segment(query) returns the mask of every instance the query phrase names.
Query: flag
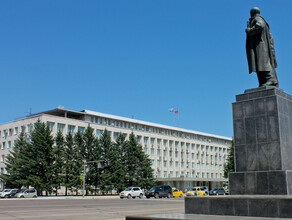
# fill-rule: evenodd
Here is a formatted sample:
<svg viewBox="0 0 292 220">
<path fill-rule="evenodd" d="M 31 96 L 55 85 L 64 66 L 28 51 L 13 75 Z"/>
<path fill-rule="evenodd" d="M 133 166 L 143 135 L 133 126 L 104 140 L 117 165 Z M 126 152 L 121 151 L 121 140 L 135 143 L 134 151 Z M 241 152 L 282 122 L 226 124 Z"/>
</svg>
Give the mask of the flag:
<svg viewBox="0 0 292 220">
<path fill-rule="evenodd" d="M 177 114 L 178 112 L 178 110 L 175 110 L 174 113 Z"/>
<path fill-rule="evenodd" d="M 172 109 L 169 109 L 169 112 L 174 112 L 174 108 L 170 108 Z"/>
</svg>

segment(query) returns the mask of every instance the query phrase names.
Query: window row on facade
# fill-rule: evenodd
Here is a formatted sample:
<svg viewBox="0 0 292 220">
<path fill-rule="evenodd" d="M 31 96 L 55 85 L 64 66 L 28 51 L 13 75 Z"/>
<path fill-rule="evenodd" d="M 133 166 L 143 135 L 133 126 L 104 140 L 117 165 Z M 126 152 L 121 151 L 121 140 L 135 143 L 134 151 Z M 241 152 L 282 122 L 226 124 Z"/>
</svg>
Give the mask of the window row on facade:
<svg viewBox="0 0 292 220">
<path fill-rule="evenodd" d="M 215 179 L 221 179 L 223 178 L 223 174 L 221 173 L 197 172 L 193 171 L 190 173 L 191 172 L 177 171 L 169 171 L 171 172 L 163 171 L 157 171 L 156 175 L 154 175 L 158 178 L 162 178 L 160 177 L 167 178 L 178 178 L 182 177 L 191 178 L 199 178 L 206 179 L 204 178 L 210 179 L 208 178 Z"/>
<path fill-rule="evenodd" d="M 101 125 L 110 126 L 120 128 L 129 129 L 139 131 L 144 131 L 148 133 L 151 133 L 163 135 L 172 136 L 176 138 L 183 138 L 201 141 L 228 145 L 227 141 L 222 140 L 217 138 L 203 136 L 203 135 L 188 133 L 185 132 L 162 128 L 151 126 L 140 124 L 134 123 L 118 120 L 106 118 L 95 116 L 90 116 L 90 121 L 91 123 L 95 123 Z"/>
</svg>

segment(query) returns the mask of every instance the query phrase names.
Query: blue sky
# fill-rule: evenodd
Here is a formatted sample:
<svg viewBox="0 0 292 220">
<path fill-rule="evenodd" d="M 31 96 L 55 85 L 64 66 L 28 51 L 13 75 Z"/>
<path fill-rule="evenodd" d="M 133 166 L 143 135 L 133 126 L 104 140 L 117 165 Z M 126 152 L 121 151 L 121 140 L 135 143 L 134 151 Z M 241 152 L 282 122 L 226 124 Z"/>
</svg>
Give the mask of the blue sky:
<svg viewBox="0 0 292 220">
<path fill-rule="evenodd" d="M 79 110 L 85 109 L 147 121 L 230 137 L 233 136 L 231 103 L 235 101 L 235 95 L 243 93 L 245 89 L 258 87 L 256 74 L 249 75 L 245 51 L 245 31 L 250 9 L 257 5 L 261 10 L 261 15 L 268 21 L 274 40 L 278 66 L 277 71 L 280 87 L 286 92 L 292 94 L 292 76 L 290 69 L 292 45 L 291 40 L 292 28 L 291 19 L 292 0 L 286 0 L 203 0 L 143 0 L 105 0 L 101 1 L 87 0 L 80 1 L 70 0 L 38 0 L 0 1 L 0 21 L 1 29 L 0 52 L 1 99 L 0 124 L 27 115 L 31 111 L 35 113 L 55 108 L 62 104 L 66 109 Z M 171 106 L 179 110 L 174 122 L 174 114 L 169 112 Z"/>
</svg>

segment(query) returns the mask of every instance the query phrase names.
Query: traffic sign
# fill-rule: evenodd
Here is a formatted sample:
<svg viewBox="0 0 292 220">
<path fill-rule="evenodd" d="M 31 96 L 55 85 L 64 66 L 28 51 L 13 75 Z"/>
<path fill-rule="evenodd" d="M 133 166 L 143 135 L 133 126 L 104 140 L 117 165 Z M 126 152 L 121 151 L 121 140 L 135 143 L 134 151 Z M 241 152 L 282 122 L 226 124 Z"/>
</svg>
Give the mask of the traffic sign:
<svg viewBox="0 0 292 220">
<path fill-rule="evenodd" d="M 84 178 L 84 173 L 81 173 L 80 175 L 80 179 L 83 180 Z"/>
</svg>

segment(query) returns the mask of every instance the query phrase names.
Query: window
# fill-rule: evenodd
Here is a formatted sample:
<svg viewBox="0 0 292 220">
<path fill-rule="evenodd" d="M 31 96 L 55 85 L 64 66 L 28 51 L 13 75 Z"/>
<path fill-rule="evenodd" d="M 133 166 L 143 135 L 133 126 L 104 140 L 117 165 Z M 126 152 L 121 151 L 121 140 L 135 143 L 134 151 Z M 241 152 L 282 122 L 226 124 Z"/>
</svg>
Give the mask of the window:
<svg viewBox="0 0 292 220">
<path fill-rule="evenodd" d="M 47 126 L 49 127 L 50 131 L 53 131 L 54 125 L 56 123 L 52 122 L 47 122 Z"/>
<path fill-rule="evenodd" d="M 151 148 L 151 156 L 154 156 L 154 148 Z"/>
<path fill-rule="evenodd" d="M 177 160 L 175 163 L 175 167 L 178 168 L 179 166 L 179 162 Z"/>
<path fill-rule="evenodd" d="M 157 171 L 157 177 L 160 177 L 161 176 L 161 172 L 159 171 Z"/>
<path fill-rule="evenodd" d="M 78 131 L 82 133 L 84 132 L 85 128 L 83 127 L 78 127 Z"/>
<path fill-rule="evenodd" d="M 102 130 L 100 130 L 96 129 L 96 136 L 99 137 L 101 136 L 102 132 Z"/>
<path fill-rule="evenodd" d="M 34 125 L 31 124 L 27 125 L 27 132 L 30 133 L 32 131 L 33 127 L 33 126 Z"/>
<path fill-rule="evenodd" d="M 182 152 L 184 150 L 185 144 L 184 142 L 181 142 L 181 146 Z"/>
<path fill-rule="evenodd" d="M 8 134 L 7 131 L 8 130 L 3 130 L 3 137 L 6 138 Z"/>
<path fill-rule="evenodd" d="M 21 126 L 21 132 L 25 132 L 25 126 Z"/>
<path fill-rule="evenodd" d="M 161 165 L 161 161 L 159 160 L 157 160 L 157 167 L 160 167 Z"/>
<path fill-rule="evenodd" d="M 161 144 L 161 139 L 157 139 L 157 145 L 160 146 Z"/>
<path fill-rule="evenodd" d="M 75 127 L 74 125 L 68 125 L 68 133 L 71 133 L 69 132 L 74 133 Z"/>
<path fill-rule="evenodd" d="M 157 154 L 159 157 L 161 153 L 160 149 L 157 149 Z"/>
<path fill-rule="evenodd" d="M 7 149 L 11 148 L 11 141 L 8 141 L 8 144 Z"/>
<path fill-rule="evenodd" d="M 57 131 L 60 132 L 58 131 L 63 132 L 64 130 L 65 124 L 62 124 L 58 123 L 57 126 Z"/>
<path fill-rule="evenodd" d="M 120 133 L 115 132 L 113 133 L 114 137 L 113 136 L 114 140 L 116 140 L 119 134 Z"/>
<path fill-rule="evenodd" d="M 13 129 L 11 127 L 9 130 L 9 136 L 12 136 L 13 134 Z"/>
<path fill-rule="evenodd" d="M 1 162 L 4 162 L 5 158 L 5 155 L 1 155 Z"/>
<path fill-rule="evenodd" d="M 167 175 L 167 171 L 164 171 L 164 176 L 166 179 Z"/>
<path fill-rule="evenodd" d="M 5 144 L 7 143 L 3 142 L 2 143 L 2 150 L 6 149 L 5 148 Z"/>
<path fill-rule="evenodd" d="M 18 127 L 15 127 L 14 130 L 14 134 L 17 135 L 18 135 Z"/>
<path fill-rule="evenodd" d="M 163 145 L 166 146 L 167 146 L 167 140 L 163 140 Z"/>
</svg>

